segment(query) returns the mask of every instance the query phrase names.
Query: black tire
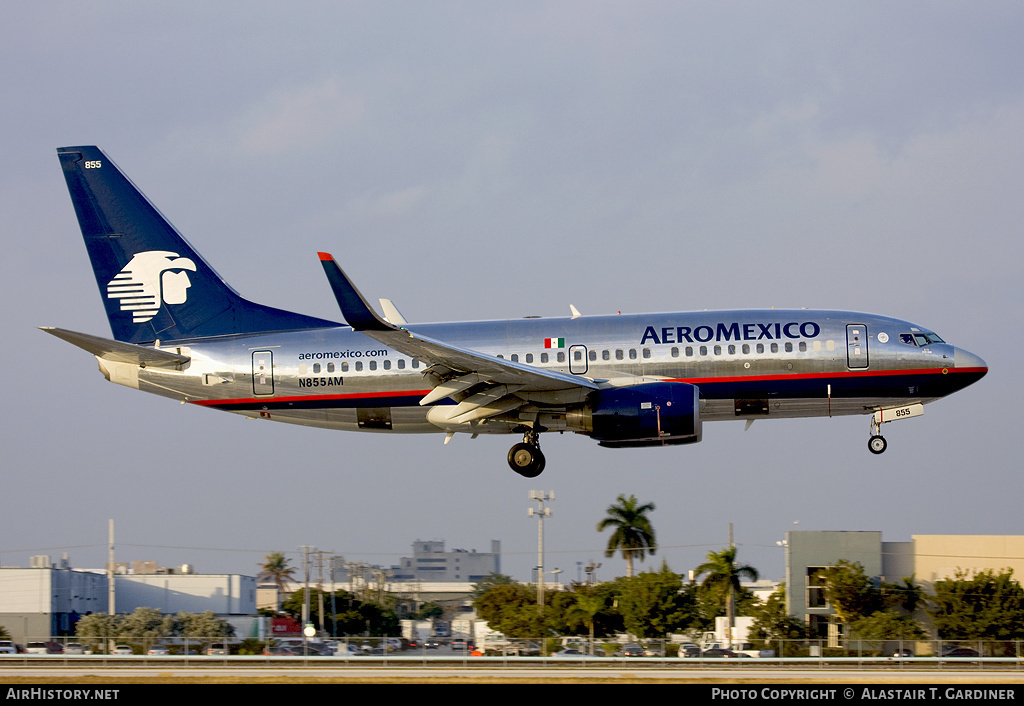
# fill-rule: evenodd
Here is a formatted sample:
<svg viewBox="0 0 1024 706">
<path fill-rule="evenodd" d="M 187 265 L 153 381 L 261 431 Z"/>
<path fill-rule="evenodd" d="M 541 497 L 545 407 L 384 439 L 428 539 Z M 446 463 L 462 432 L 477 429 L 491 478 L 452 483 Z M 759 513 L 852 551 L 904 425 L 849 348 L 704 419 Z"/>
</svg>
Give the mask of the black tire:
<svg viewBox="0 0 1024 706">
<path fill-rule="evenodd" d="M 545 469 L 545 457 L 537 446 L 526 443 L 518 443 L 511 448 L 508 455 L 509 466 L 517 473 L 528 478 L 533 478 L 537 476 Z"/>
<path fill-rule="evenodd" d="M 875 435 L 870 437 L 868 444 L 869 450 L 874 454 L 881 454 L 887 449 L 887 441 L 880 435 Z"/>
</svg>

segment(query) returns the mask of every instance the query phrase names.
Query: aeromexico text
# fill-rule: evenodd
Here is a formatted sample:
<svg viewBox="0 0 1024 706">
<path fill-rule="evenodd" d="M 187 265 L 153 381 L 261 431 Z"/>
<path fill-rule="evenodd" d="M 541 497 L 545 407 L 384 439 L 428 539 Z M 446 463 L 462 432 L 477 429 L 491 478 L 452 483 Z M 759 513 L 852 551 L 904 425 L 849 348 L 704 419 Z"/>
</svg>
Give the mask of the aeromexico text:
<svg viewBox="0 0 1024 706">
<path fill-rule="evenodd" d="M 746 323 L 735 322 L 712 325 L 664 327 L 647 326 L 643 334 L 640 345 L 651 343 L 657 344 L 706 342 L 715 341 L 750 341 L 813 338 L 819 335 L 821 328 L 815 321 L 804 322 Z"/>
</svg>

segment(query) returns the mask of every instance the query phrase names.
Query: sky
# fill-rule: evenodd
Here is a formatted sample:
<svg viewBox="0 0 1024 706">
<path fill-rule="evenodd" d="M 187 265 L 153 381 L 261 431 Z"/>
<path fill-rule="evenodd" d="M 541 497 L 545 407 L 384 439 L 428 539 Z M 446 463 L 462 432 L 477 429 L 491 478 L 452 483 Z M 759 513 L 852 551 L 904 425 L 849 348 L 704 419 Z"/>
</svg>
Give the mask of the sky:
<svg viewBox="0 0 1024 706">
<path fill-rule="evenodd" d="M 67 556 L 74 567 L 101 567 L 106 560 L 108 519 L 115 520 L 117 560 L 193 565 L 198 572 L 256 574 L 264 555 L 283 550 L 298 567 L 304 545 L 360 562 L 395 565 L 417 538 L 484 553 L 500 539 L 503 572 L 527 581 L 538 556 L 530 490 L 555 491 L 545 530 L 545 566 L 574 581 L 582 565 L 600 561 L 599 580 L 625 574 L 624 560 L 603 556 L 608 537 L 595 527 L 621 493 L 652 503 L 658 551 L 641 566 L 685 573 L 728 544 L 731 523 L 740 561 L 777 580 L 785 574 L 779 541 L 791 530 L 881 530 L 884 541 L 909 541 L 913 534 L 1024 534 L 1020 519 L 1022 368 L 1011 360 L 1024 346 L 1021 322 L 1024 206 L 1024 5 L 1018 2 L 691 2 L 245 1 L 158 3 L 0 0 L 0 125 L 6 146 L 0 188 L 4 251 L 0 271 L 6 358 L 3 395 L 0 565 L 27 566 L 31 555 Z M 543 436 L 547 470 L 535 480 L 520 478 L 505 463 L 512 436 L 383 436 L 258 423 L 106 383 L 92 356 L 38 330 L 46 325 L 111 336 L 54 149 L 99 144 L 236 290 L 259 303 L 334 320 L 340 315 L 315 253 L 331 251 L 369 300 L 390 297 L 410 322 L 565 316 L 573 304 L 585 315 L 737 308 L 832 308 L 887 314 L 920 324 L 988 361 L 984 380 L 927 408 L 924 416 L 886 426 L 887 453 L 868 453 L 869 417 L 706 423 L 702 444 L 617 451 L 572 434 Z"/>
</svg>

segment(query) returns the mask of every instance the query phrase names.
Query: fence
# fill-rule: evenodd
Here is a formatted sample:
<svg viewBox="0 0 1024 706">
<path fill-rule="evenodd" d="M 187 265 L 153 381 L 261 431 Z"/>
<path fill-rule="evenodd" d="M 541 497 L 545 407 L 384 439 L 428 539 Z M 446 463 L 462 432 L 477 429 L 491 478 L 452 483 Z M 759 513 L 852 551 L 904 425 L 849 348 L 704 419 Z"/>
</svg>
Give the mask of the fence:
<svg viewBox="0 0 1024 706">
<path fill-rule="evenodd" d="M 848 641 L 837 644 L 824 640 L 776 640 L 765 643 L 734 645 L 732 649 L 702 649 L 694 643 L 660 639 L 627 641 L 623 639 L 589 639 L 577 636 L 534 638 L 485 638 L 479 645 L 470 640 L 445 638 L 414 642 L 399 637 L 284 638 L 252 639 L 225 638 L 221 636 L 183 637 L 114 635 L 106 636 L 39 636 L 5 649 L 0 641 L 0 659 L 16 655 L 150 657 L 236 656 L 360 658 L 457 658 L 490 657 L 569 661 L 654 659 L 680 661 L 686 664 L 709 662 L 780 662 L 901 661 L 979 664 L 985 662 L 1011 664 L 1024 669 L 1024 640 L 990 641 L 892 640 Z"/>
</svg>

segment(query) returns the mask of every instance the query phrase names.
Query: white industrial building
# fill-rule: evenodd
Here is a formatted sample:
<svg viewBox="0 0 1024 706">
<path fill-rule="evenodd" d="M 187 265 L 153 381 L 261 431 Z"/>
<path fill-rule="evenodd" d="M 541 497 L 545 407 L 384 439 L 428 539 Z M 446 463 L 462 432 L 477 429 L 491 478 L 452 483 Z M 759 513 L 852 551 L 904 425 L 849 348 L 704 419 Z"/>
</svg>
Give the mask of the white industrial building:
<svg viewBox="0 0 1024 706">
<path fill-rule="evenodd" d="M 16 643 L 48 639 L 52 636 L 74 635 L 74 624 L 85 614 L 108 612 L 108 578 L 105 570 L 70 569 L 65 560 L 59 565 L 33 559 L 33 568 L 0 567 L 0 623 Z M 157 573 L 116 573 L 115 578 L 114 605 L 117 613 L 128 614 L 141 607 L 154 608 L 169 614 L 211 612 L 227 620 L 235 616 L 253 616 L 256 612 L 256 583 L 254 577 L 232 574 Z"/>
</svg>

